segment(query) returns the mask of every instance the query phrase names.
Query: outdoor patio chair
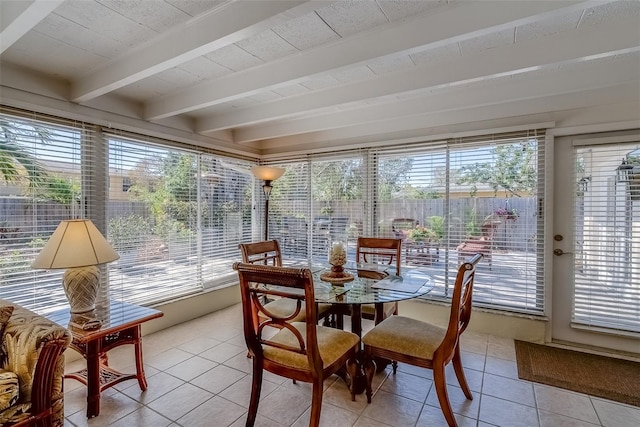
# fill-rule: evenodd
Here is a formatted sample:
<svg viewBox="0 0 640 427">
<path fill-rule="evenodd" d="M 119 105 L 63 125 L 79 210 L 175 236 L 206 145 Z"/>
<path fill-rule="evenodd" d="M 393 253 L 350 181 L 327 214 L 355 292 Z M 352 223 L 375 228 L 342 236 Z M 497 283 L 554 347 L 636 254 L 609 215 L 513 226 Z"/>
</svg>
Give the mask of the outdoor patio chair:
<svg viewBox="0 0 640 427">
<path fill-rule="evenodd" d="M 458 264 L 463 263 L 468 258 L 478 253 L 482 254 L 488 261 L 490 271 L 492 267 L 492 252 L 494 244 L 494 241 L 498 226 L 502 222 L 494 219 L 489 219 L 482 223 L 481 230 L 482 235 L 479 237 L 471 237 L 459 244 L 457 247 Z"/>
</svg>

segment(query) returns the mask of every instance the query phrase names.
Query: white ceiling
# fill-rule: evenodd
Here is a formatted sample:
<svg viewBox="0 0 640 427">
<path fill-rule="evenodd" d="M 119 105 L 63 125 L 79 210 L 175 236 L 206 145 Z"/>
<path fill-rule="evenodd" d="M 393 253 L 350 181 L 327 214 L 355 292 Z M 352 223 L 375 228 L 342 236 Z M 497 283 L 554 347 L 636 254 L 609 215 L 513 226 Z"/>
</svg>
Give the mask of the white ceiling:
<svg viewBox="0 0 640 427">
<path fill-rule="evenodd" d="M 535 1 L 381 0 L 334 1 L 72 0 L 1 0 L 0 68 L 1 87 L 27 91 L 197 134 L 201 140 L 231 144 L 239 150 L 267 153 L 387 137 L 420 135 L 428 128 L 566 110 L 640 100 L 640 1 Z"/>
</svg>

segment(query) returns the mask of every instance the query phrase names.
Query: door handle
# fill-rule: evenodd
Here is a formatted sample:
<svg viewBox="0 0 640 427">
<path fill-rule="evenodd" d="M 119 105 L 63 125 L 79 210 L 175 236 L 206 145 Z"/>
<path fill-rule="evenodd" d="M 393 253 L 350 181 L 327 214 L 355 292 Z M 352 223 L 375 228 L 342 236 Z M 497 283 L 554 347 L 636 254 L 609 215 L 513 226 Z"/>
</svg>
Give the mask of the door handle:
<svg viewBox="0 0 640 427">
<path fill-rule="evenodd" d="M 565 252 L 561 249 L 554 249 L 553 252 L 554 255 L 559 256 L 567 254 L 572 254 L 572 252 Z"/>
</svg>

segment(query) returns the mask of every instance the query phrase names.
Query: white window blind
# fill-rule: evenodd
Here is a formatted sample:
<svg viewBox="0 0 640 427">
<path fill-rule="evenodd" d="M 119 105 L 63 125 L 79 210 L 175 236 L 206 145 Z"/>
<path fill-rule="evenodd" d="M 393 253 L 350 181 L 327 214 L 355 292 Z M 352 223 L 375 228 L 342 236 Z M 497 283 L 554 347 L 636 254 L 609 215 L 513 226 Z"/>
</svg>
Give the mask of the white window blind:
<svg viewBox="0 0 640 427">
<path fill-rule="evenodd" d="M 109 136 L 109 171 L 108 237 L 122 257 L 110 267 L 110 293 L 113 298 L 138 303 L 152 303 L 199 291 L 206 285 L 214 286 L 232 278 L 230 266 L 239 256 L 238 243 L 251 238 L 251 179 L 249 162 L 182 150 L 178 148 L 116 136 Z"/>
<path fill-rule="evenodd" d="M 8 299 L 42 314 L 68 305 L 61 283 L 64 270 L 33 270 L 30 265 L 62 219 L 85 217 L 84 213 L 91 210 L 95 201 L 87 193 L 91 187 L 83 177 L 94 172 L 90 170 L 94 163 L 91 154 L 82 150 L 83 145 L 95 143 L 95 133 L 83 124 L 32 113 L 27 113 L 1 106 L 0 113 L 0 298 Z M 86 167 L 82 168 L 83 157 L 86 161 Z"/>
<path fill-rule="evenodd" d="M 285 174 L 275 182 L 270 201 L 270 236 L 280 239 L 284 254 L 291 260 L 307 260 L 317 262 L 326 262 L 329 244 L 336 239 L 345 242 L 350 256 L 354 257 L 357 236 L 362 234 L 365 219 L 366 171 L 364 152 L 356 151 L 330 156 L 313 156 L 272 164 L 286 168 Z"/>
<path fill-rule="evenodd" d="M 577 145 L 575 149 L 575 232 L 574 251 L 575 267 L 573 323 L 584 326 L 622 331 L 640 332 L 640 141 L 627 143 L 614 143 L 603 145 Z"/>
<path fill-rule="evenodd" d="M 230 280 L 237 280 L 237 274 L 229 267 L 236 261 L 240 261 L 239 243 L 247 241 L 255 241 L 252 222 L 252 218 L 257 223 L 256 213 L 252 209 L 252 188 L 253 178 L 250 172 L 250 167 L 256 164 L 241 160 L 208 155 L 202 155 L 201 160 L 200 183 L 201 223 L 201 237 L 202 280 L 204 286 L 212 286 Z"/>
</svg>

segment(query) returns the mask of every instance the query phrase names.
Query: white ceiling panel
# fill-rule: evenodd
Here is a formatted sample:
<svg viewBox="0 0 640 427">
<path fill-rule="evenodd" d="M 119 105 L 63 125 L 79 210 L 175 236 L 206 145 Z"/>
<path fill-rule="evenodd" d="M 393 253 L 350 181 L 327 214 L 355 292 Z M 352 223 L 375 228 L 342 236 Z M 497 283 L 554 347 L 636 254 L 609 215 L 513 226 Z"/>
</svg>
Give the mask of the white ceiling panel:
<svg viewBox="0 0 640 427">
<path fill-rule="evenodd" d="M 135 20 L 121 14 L 95 1 L 66 1 L 57 8 L 54 13 L 85 27 L 96 33 L 120 42 L 128 46 L 133 46 L 149 40 L 157 34 L 157 32 L 136 22 Z"/>
<path fill-rule="evenodd" d="M 447 4 L 447 0 L 377 0 L 377 2 L 387 18 L 391 21 L 403 19 L 408 17 L 427 12 L 431 12 Z"/>
<path fill-rule="evenodd" d="M 209 10 L 222 6 L 231 0 L 209 0 L 205 1 L 201 0 L 164 0 L 169 4 L 186 13 L 193 17 L 201 14 Z"/>
<path fill-rule="evenodd" d="M 336 33 L 343 37 L 367 30 L 388 22 L 388 20 L 376 2 L 372 1 L 350 1 L 337 2 L 327 7 L 318 10 L 317 13 Z"/>
<path fill-rule="evenodd" d="M 164 31 L 178 24 L 185 22 L 192 17 L 180 9 L 164 1 L 144 1 L 140 2 L 121 0 L 99 0 L 99 3 L 125 17 L 143 26 L 158 32 Z"/>
<path fill-rule="evenodd" d="M 233 71 L 241 71 L 263 63 L 259 58 L 251 54 L 245 50 L 233 44 L 222 48 L 204 56 L 213 61 L 221 66 Z"/>
<path fill-rule="evenodd" d="M 297 49 L 303 50 L 318 46 L 340 38 L 340 36 L 334 31 L 314 12 L 286 22 L 273 28 L 273 31 Z"/>
<path fill-rule="evenodd" d="M 529 112 L 544 112 L 545 101 L 549 110 L 590 108 L 600 102 L 592 93 L 611 103 L 622 93 L 621 103 L 636 95 L 640 111 L 640 1 L 521 0 L 515 1 L 402 0 L 219 0 L 66 0 L 57 7 L 44 8 L 36 17 L 3 14 L 1 39 L 9 39 L 0 52 L 0 67 L 7 71 L 0 76 L 3 103 L 22 103 L 4 95 L 22 93 L 27 97 L 66 96 L 68 81 L 69 107 L 102 108 L 97 115 L 109 112 L 170 126 L 192 127 L 191 132 L 207 137 L 224 130 L 239 148 L 269 152 L 271 145 L 285 151 L 288 143 L 295 151 L 321 138 L 336 138 L 332 145 L 358 140 L 378 129 L 399 135 L 411 131 L 401 125 L 424 128 L 426 117 L 431 124 L 468 125 L 482 117 L 505 120 Z M 399 127 L 385 130 L 384 123 Z"/>
<path fill-rule="evenodd" d="M 106 59 L 89 51 L 72 46 L 35 31 L 31 31 L 21 38 L 8 50 L 3 53 L 1 58 L 17 65 L 53 76 L 71 79 L 81 75 Z"/>
<path fill-rule="evenodd" d="M 626 0 L 624 1 L 619 1 L 603 4 L 592 8 L 586 9 L 580 22 L 580 27 L 610 22 L 617 19 L 636 18 L 640 17 L 640 1 L 634 0 Z"/>
<path fill-rule="evenodd" d="M 38 24 L 34 29 L 35 32 L 39 32 L 51 38 L 86 51 L 91 54 L 101 56 L 106 59 L 110 59 L 124 52 L 127 48 L 123 44 L 109 37 L 97 33 L 75 22 L 54 13 L 49 15 Z"/>
<path fill-rule="evenodd" d="M 237 46 L 263 61 L 271 61 L 288 55 L 297 51 L 297 49 L 278 35 L 273 30 L 267 30 L 237 43 Z"/>
<path fill-rule="evenodd" d="M 520 26 L 516 28 L 516 42 L 519 42 L 560 32 L 574 30 L 577 28 L 584 11 L 576 11 L 571 13 L 552 17 L 548 19 L 533 22 Z"/>
</svg>

